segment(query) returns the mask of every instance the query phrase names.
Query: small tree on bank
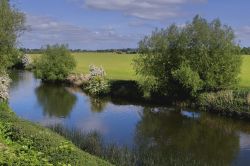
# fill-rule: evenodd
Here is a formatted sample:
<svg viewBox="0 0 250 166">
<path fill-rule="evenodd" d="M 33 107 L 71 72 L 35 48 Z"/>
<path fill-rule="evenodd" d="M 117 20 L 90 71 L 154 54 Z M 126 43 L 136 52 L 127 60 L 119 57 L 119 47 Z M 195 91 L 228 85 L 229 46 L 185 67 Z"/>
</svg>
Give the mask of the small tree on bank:
<svg viewBox="0 0 250 166">
<path fill-rule="evenodd" d="M 134 61 L 134 67 L 138 75 L 142 76 L 144 81 L 144 86 L 149 92 L 168 96 L 176 94 L 181 95 L 185 94 L 195 96 L 200 91 L 215 91 L 223 89 L 227 89 L 237 84 L 237 78 L 240 71 L 241 59 L 239 55 L 240 50 L 234 41 L 235 38 L 233 30 L 228 26 L 224 25 L 217 19 L 210 22 L 199 16 L 196 16 L 191 23 L 187 23 L 184 27 L 179 27 L 174 24 L 166 29 L 156 30 L 150 36 L 146 36 L 139 44 L 139 56 Z"/>
<path fill-rule="evenodd" d="M 36 77 L 41 79 L 44 81 L 60 81 L 65 79 L 75 67 L 76 63 L 74 57 L 72 56 L 67 48 L 67 46 L 63 45 L 56 45 L 50 46 L 48 45 L 43 54 L 36 60 L 35 65 L 35 73 Z"/>
</svg>

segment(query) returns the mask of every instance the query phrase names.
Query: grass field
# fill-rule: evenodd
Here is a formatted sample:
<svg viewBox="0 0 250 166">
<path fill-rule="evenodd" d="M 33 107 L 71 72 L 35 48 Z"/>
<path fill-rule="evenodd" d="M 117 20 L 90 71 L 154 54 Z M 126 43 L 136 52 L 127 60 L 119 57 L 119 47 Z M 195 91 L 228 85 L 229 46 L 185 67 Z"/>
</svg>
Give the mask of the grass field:
<svg viewBox="0 0 250 166">
<path fill-rule="evenodd" d="M 244 55 L 243 58 L 243 62 L 241 70 L 240 79 L 241 79 L 240 82 L 240 86 L 244 88 L 249 88 L 250 90 L 250 55 Z"/>
<path fill-rule="evenodd" d="M 108 78 L 113 79 L 128 80 L 132 80 L 136 79 L 136 76 L 132 66 L 132 60 L 135 55 L 110 53 L 76 53 L 72 54 L 75 56 L 77 62 L 77 66 L 75 70 L 76 73 L 87 73 L 89 69 L 89 65 L 94 64 L 92 65 L 101 66 L 105 69 Z"/>
<path fill-rule="evenodd" d="M 131 54 L 131 55 L 126 54 L 106 53 L 96 53 L 90 52 L 92 53 L 72 53 L 75 57 L 77 62 L 77 66 L 74 72 L 77 73 L 88 73 L 89 65 L 93 64 L 95 65 L 104 67 L 105 70 L 109 79 L 130 80 L 135 80 L 136 76 L 132 66 L 132 60 L 135 55 Z M 250 88 L 250 56 L 248 55 L 244 55 L 243 58 L 243 62 L 240 77 L 240 86 L 243 88 Z"/>
</svg>

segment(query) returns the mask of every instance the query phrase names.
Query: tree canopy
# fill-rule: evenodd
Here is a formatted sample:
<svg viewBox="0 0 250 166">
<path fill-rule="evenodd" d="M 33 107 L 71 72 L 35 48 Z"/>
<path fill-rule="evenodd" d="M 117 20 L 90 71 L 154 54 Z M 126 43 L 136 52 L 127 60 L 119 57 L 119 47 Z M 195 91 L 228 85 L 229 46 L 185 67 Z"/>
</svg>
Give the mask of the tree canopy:
<svg viewBox="0 0 250 166">
<path fill-rule="evenodd" d="M 52 46 L 48 45 L 43 54 L 36 60 L 35 65 L 35 75 L 45 81 L 57 81 L 64 80 L 73 69 L 75 68 L 76 64 L 74 57 L 71 55 L 69 50 L 68 50 L 66 45 L 54 45 Z"/>
<path fill-rule="evenodd" d="M 183 94 L 194 95 L 200 91 L 215 91 L 229 88 L 236 85 L 238 78 L 237 78 L 240 71 L 241 59 L 239 55 L 240 50 L 239 46 L 235 43 L 235 36 L 231 27 L 221 24 L 220 20 L 216 19 L 210 22 L 198 15 L 193 18 L 192 22 L 182 26 L 178 26 L 174 24 L 165 29 L 158 30 L 157 28 L 150 36 L 146 36 L 143 40 L 139 42 L 139 54 L 134 61 L 134 66 L 136 73 L 142 77 L 144 87 L 152 93 L 156 92 L 162 95 L 172 95 L 180 93 Z"/>
<path fill-rule="evenodd" d="M 18 36 L 25 30 L 25 24 L 24 26 L 25 18 L 24 14 L 18 11 L 17 9 L 10 5 L 8 0 L 0 0 L 0 60 L 1 58 L 0 65 L 0 72 L 3 72 L 8 67 L 14 64 L 20 54 L 20 52 L 16 49 L 17 41 Z"/>
</svg>

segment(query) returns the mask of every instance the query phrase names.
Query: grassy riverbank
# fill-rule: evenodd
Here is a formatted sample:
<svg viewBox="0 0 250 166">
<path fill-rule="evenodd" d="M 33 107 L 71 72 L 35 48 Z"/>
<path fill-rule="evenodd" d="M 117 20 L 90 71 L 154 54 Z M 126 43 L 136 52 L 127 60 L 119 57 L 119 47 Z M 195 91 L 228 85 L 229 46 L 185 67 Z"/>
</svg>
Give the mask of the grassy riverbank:
<svg viewBox="0 0 250 166">
<path fill-rule="evenodd" d="M 67 165 L 82 166 L 86 165 L 95 166 L 99 165 L 104 166 L 112 165 L 107 162 L 89 154 L 81 150 L 76 147 L 69 141 L 48 129 L 42 127 L 36 124 L 20 119 L 8 108 L 7 104 L 1 103 L 0 108 L 0 165 Z"/>
</svg>

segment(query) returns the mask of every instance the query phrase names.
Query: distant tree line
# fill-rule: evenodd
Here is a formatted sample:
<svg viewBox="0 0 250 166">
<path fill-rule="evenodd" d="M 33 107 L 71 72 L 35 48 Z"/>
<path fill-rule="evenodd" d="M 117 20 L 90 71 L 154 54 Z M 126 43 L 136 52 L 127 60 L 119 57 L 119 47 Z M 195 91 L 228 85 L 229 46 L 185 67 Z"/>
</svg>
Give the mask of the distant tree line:
<svg viewBox="0 0 250 166">
<path fill-rule="evenodd" d="M 244 47 L 241 49 L 241 53 L 246 55 L 250 55 L 250 47 Z"/>
<path fill-rule="evenodd" d="M 78 49 L 69 49 L 71 53 L 72 52 L 80 53 L 83 52 L 94 52 L 107 53 L 111 52 L 109 53 L 127 54 L 134 54 L 138 53 L 138 49 L 136 48 L 125 48 L 123 49 L 108 49 L 98 50 L 94 50 Z M 43 49 L 41 48 L 39 49 L 35 48 L 37 49 L 24 48 L 20 48 L 20 52 L 21 51 L 28 54 L 39 54 L 43 53 Z"/>
</svg>

